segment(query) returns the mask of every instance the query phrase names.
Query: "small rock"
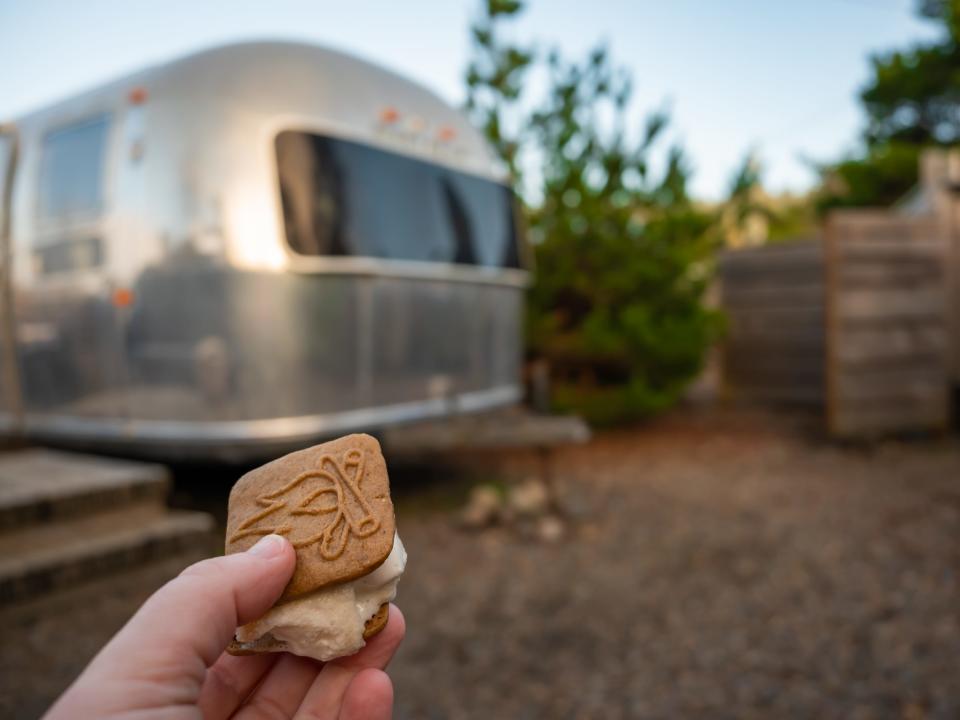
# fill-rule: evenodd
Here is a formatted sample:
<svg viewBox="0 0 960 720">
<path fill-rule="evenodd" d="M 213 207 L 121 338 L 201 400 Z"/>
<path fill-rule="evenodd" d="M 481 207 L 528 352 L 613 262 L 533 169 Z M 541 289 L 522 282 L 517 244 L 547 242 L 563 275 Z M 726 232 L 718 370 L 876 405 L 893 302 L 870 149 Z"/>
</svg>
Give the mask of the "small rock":
<svg viewBox="0 0 960 720">
<path fill-rule="evenodd" d="M 547 515 L 539 519 L 537 527 L 537 535 L 542 542 L 549 543 L 554 543 L 562 540 L 566 533 L 566 526 L 560 518 L 554 515 Z"/>
<path fill-rule="evenodd" d="M 534 542 L 539 540 L 539 522 L 531 516 L 518 516 L 510 521 L 510 528 L 518 537 L 529 541 Z"/>
<path fill-rule="evenodd" d="M 548 511 L 550 503 L 550 495 L 547 486 L 540 480 L 536 478 L 529 478 L 523 482 L 510 488 L 508 495 L 508 505 L 518 516 L 535 516 L 544 514 Z"/>
<path fill-rule="evenodd" d="M 460 523 L 465 529 L 478 530 L 490 526 L 496 521 L 502 506 L 501 496 L 497 489 L 488 485 L 480 485 L 472 488 L 468 502 L 461 512 Z"/>
<path fill-rule="evenodd" d="M 586 519 L 595 512 L 595 499 L 591 499 L 588 495 L 586 489 L 581 485 L 573 485 L 573 486 L 565 488 L 558 499 L 563 511 L 564 515 L 576 521 L 581 521 Z"/>
</svg>

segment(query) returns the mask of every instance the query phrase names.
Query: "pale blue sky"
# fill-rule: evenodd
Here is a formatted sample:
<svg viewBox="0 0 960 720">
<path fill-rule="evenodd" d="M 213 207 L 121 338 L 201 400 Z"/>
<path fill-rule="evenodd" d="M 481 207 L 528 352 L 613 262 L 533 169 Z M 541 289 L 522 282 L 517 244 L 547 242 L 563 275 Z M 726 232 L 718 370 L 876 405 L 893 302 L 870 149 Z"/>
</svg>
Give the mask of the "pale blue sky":
<svg viewBox="0 0 960 720">
<path fill-rule="evenodd" d="M 609 41 L 615 59 L 632 70 L 637 85 L 633 110 L 637 117 L 668 99 L 674 116 L 673 135 L 685 145 L 696 167 L 693 191 L 704 198 L 722 195 L 732 171 L 749 148 L 755 148 L 767 167 L 767 185 L 773 189 L 805 189 L 813 179 L 800 156 L 828 159 L 855 145 L 863 120 L 855 95 L 868 76 L 868 53 L 933 36 L 934 28 L 913 18 L 913 0 L 533 0 L 529 11 L 513 30 L 519 39 L 536 41 L 542 46 L 558 45 L 569 54 L 582 53 L 599 38 Z M 464 100 L 462 74 L 468 52 L 467 25 L 477 6 L 475 0 L 265 0 L 165 0 L 161 2 L 138 0 L 0 0 L 0 119 L 6 119 L 118 75 L 207 46 L 251 38 L 296 38 L 330 45 L 376 61 L 424 83 L 455 104 Z"/>
</svg>

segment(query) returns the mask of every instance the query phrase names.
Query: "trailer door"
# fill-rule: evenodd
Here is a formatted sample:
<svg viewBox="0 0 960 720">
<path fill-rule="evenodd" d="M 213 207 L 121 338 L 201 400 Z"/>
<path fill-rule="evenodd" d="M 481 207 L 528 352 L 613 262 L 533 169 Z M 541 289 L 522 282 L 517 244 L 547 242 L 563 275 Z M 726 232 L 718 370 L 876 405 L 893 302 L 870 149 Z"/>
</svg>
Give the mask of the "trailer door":
<svg viewBox="0 0 960 720">
<path fill-rule="evenodd" d="M 11 433 L 19 431 L 22 427 L 22 403 L 18 363 L 15 340 L 11 260 L 12 256 L 11 239 L 13 182 L 16 170 L 18 150 L 18 137 L 16 127 L 11 124 L 0 124 L 0 431 Z"/>
</svg>

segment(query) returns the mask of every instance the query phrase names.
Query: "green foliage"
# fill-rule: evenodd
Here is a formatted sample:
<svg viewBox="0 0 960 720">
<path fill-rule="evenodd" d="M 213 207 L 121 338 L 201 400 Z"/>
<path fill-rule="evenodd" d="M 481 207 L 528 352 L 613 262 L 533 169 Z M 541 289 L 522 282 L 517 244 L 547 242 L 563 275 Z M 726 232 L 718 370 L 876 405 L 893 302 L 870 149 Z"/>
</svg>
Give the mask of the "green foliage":
<svg viewBox="0 0 960 720">
<path fill-rule="evenodd" d="M 669 149 L 663 169 L 653 172 L 651 154 L 658 148 L 669 118 L 661 111 L 651 114 L 637 134 L 628 133 L 627 112 L 631 96 L 631 79 L 624 71 L 614 68 L 604 47 L 595 48 L 583 62 L 567 62 L 556 49 L 544 59 L 549 86 L 545 98 L 528 112 L 521 109 L 522 79 L 536 59 L 532 52 L 500 45 L 490 9 L 474 27 L 475 57 L 468 70 L 469 107 L 516 176 L 519 145 L 537 161 L 538 172 L 526 184 L 536 201 L 525 208 L 531 237 L 535 239 L 535 275 L 528 301 L 528 339 L 530 352 L 548 360 L 552 369 L 555 405 L 560 409 L 577 411 L 598 425 L 648 416 L 673 404 L 701 366 L 705 351 L 718 330 L 718 318 L 702 304 L 709 277 L 715 217 L 694 209 L 687 194 L 688 165 L 679 147 Z M 515 136 L 505 139 L 502 118 L 510 113 L 521 117 Z"/>
<path fill-rule="evenodd" d="M 761 186 L 762 178 L 762 171 L 752 152 L 746 155 L 734 173 L 730 185 L 729 200 L 736 205 L 749 207 L 754 190 Z"/>
<path fill-rule="evenodd" d="M 719 210 L 720 231 L 727 246 L 732 247 L 750 246 L 760 243 L 776 243 L 810 238 L 816 234 L 816 219 L 813 200 L 809 195 L 799 196 L 784 195 L 772 197 L 765 194 L 762 187 L 763 169 L 753 152 L 749 152 L 731 177 L 729 194 Z"/>
<path fill-rule="evenodd" d="M 839 207 L 887 206 L 895 202 L 914 186 L 918 179 L 918 161 L 923 146 L 898 142 L 890 142 L 870 149 L 866 157 L 846 159 L 829 169 L 827 184 L 820 194 L 817 205 L 820 212 Z"/>
<path fill-rule="evenodd" d="M 917 48 L 904 52 L 895 52 L 872 59 L 874 79 L 871 85 L 862 92 L 861 97 L 869 117 L 867 140 L 870 145 L 892 141 L 919 144 L 936 142 L 951 143 L 960 139 L 960 115 L 957 110 L 960 99 L 960 53 L 952 40 L 943 44 Z"/>
<path fill-rule="evenodd" d="M 956 142 L 960 137 L 960 49 L 958 42 L 960 27 L 960 0 L 922 0 L 919 4 L 919 14 L 941 25 L 944 31 L 943 37 L 935 42 L 917 45 L 909 49 L 879 54 L 872 59 L 874 78 L 861 94 L 870 121 L 866 136 L 870 145 L 880 145 L 892 142 L 919 144 Z"/>
<path fill-rule="evenodd" d="M 517 159 L 519 140 L 516 132 L 512 133 L 506 120 L 508 107 L 520 97 L 527 72 L 534 60 L 532 51 L 503 44 L 497 32 L 497 22 L 517 15 L 524 8 L 521 0 L 487 0 L 481 18 L 470 28 L 474 55 L 468 66 L 466 74 L 467 96 L 467 109 L 475 123 L 485 134 L 507 166 L 513 178 L 520 180 Z"/>
<path fill-rule="evenodd" d="M 888 205 L 906 193 L 917 180 L 917 160 L 923 147 L 960 142 L 960 0 L 919 0 L 918 14 L 939 24 L 944 32 L 939 40 L 905 49 L 882 53 L 872 58 L 873 77 L 860 95 L 869 119 L 865 134 L 866 152 L 862 157 L 848 158 L 832 168 L 825 168 L 825 188 L 819 205 L 821 209 L 842 206 Z"/>
<path fill-rule="evenodd" d="M 754 244 L 751 229 L 752 221 L 759 219 L 763 221 L 764 229 L 761 241 L 765 240 L 766 227 L 774 215 L 762 194 L 762 173 L 760 165 L 751 151 L 744 158 L 732 177 L 728 196 L 720 212 L 720 222 L 726 245 L 733 247 L 739 247 L 746 244 Z"/>
<path fill-rule="evenodd" d="M 818 229 L 817 218 L 814 205 L 809 196 L 793 198 L 791 202 L 782 204 L 774 213 L 768 229 L 767 244 L 774 244 L 802 240 L 807 240 L 816 236 Z"/>
</svg>

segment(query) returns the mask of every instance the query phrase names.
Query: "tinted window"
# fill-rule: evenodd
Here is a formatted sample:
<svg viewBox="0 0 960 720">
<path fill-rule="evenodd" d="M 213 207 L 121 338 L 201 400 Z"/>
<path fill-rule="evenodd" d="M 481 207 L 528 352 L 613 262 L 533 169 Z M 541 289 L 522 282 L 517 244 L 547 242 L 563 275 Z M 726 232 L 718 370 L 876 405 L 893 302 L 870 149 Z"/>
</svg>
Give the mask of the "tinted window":
<svg viewBox="0 0 960 720">
<path fill-rule="evenodd" d="M 108 121 L 105 115 L 50 132 L 43 141 L 40 171 L 39 213 L 42 218 L 63 221 L 93 218 L 101 212 L 103 201 L 103 179 Z"/>
<path fill-rule="evenodd" d="M 48 275 L 95 268 L 103 263 L 102 243 L 99 239 L 86 237 L 81 239 L 59 241 L 34 249 L 35 269 L 38 274 Z"/>
<path fill-rule="evenodd" d="M 353 255 L 392 259 L 456 263 L 500 267 L 519 267 L 512 193 L 502 185 L 425 162 L 353 142 L 298 132 L 283 132 L 276 140 L 281 194 L 288 242 L 294 251 L 306 255 Z"/>
</svg>

